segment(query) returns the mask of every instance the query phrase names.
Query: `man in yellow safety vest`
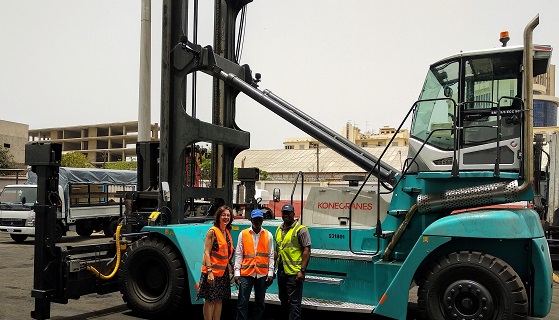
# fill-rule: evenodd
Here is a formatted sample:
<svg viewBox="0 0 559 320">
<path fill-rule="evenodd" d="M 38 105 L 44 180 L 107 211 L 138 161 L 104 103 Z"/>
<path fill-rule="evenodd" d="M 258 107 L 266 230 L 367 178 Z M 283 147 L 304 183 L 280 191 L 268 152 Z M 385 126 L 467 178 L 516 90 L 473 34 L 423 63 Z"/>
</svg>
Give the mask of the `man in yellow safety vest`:
<svg viewBox="0 0 559 320">
<path fill-rule="evenodd" d="M 294 209 L 291 204 L 285 204 L 282 208 L 282 214 L 283 224 L 277 228 L 275 236 L 276 242 L 276 259 L 278 270 L 277 274 L 278 280 L 278 291 L 283 315 L 283 319 L 296 320 L 301 319 L 301 305 L 303 285 L 305 279 L 306 269 L 310 259 L 311 251 L 311 241 L 308 229 L 295 220 Z"/>
</svg>

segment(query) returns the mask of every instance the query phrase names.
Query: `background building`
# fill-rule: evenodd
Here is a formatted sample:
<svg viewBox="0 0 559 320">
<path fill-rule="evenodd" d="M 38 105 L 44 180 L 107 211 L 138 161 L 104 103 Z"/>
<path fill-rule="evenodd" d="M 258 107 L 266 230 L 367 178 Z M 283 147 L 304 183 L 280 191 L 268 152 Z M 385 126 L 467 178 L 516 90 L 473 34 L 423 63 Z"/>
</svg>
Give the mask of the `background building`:
<svg viewBox="0 0 559 320">
<path fill-rule="evenodd" d="M 371 132 L 362 133 L 360 128 L 348 121 L 341 131 L 341 135 L 358 146 L 363 147 L 367 147 L 386 146 L 396 131 L 396 128 L 385 126 L 379 129 L 379 133 L 375 134 Z M 317 147 L 322 148 L 326 147 L 316 139 L 311 137 L 305 137 L 301 138 L 288 138 L 283 141 L 284 149 L 291 150 L 315 149 Z M 409 130 L 405 129 L 401 129 L 396 135 L 392 144 L 392 146 L 407 146 L 410 135 Z"/>
<path fill-rule="evenodd" d="M 559 99 L 555 95 L 555 66 L 551 64 L 547 73 L 536 77 L 534 83 L 534 127 L 552 127 L 557 126 L 557 116 L 559 104 Z"/>
<path fill-rule="evenodd" d="M 136 158 L 136 143 L 138 139 L 138 121 L 129 121 L 129 122 L 75 126 L 69 127 L 50 128 L 29 130 L 29 141 L 47 141 L 55 143 L 62 143 L 62 153 L 73 152 L 80 152 L 87 156 L 90 163 L 96 166 L 101 166 L 105 163 L 109 162 L 124 161 L 128 158 Z M 159 127 L 157 123 L 151 126 L 151 136 L 152 140 L 158 140 Z"/>
<path fill-rule="evenodd" d="M 0 120 L 0 146 L 7 150 L 13 157 L 13 161 L 17 164 L 17 168 L 13 169 L 0 169 L 0 192 L 5 185 L 24 182 L 27 179 L 25 161 L 25 144 L 27 143 L 28 125 L 9 121 Z"/>
<path fill-rule="evenodd" d="M 8 150 L 11 155 L 13 156 L 14 162 L 22 165 L 25 161 L 25 145 L 28 141 L 28 132 L 29 126 L 26 124 L 19 123 L 2 120 L 0 120 L 0 146 Z"/>
<path fill-rule="evenodd" d="M 330 148 L 320 148 L 318 153 L 314 149 L 293 150 L 289 149 L 279 150 L 244 150 L 235 159 L 234 166 L 238 168 L 247 167 L 256 167 L 267 172 L 269 180 L 282 181 L 293 181 L 300 171 L 304 173 L 305 181 L 325 181 L 329 182 L 338 181 L 343 181 L 345 175 L 349 175 L 356 174 L 365 176 L 367 172 L 358 166 L 354 164 Z M 401 170 L 407 155 L 408 146 L 395 146 L 389 148 L 382 159 L 395 168 Z M 386 147 L 366 147 L 365 150 L 378 158 Z"/>
</svg>

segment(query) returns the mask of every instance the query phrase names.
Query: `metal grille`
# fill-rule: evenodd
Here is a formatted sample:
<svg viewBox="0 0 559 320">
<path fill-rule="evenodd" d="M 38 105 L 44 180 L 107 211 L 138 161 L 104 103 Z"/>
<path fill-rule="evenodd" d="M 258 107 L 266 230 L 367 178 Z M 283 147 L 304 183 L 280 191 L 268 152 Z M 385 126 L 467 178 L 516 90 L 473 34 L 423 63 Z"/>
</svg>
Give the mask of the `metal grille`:
<svg viewBox="0 0 559 320">
<path fill-rule="evenodd" d="M 7 226 L 20 227 L 24 227 L 25 225 L 25 219 L 9 218 L 1 218 L 0 221 L 0 226 Z"/>
<path fill-rule="evenodd" d="M 512 181 L 510 182 L 503 182 L 465 188 L 450 190 L 437 193 L 419 195 L 417 200 L 418 208 L 418 212 L 422 213 L 443 211 L 447 211 L 491 205 L 496 204 L 510 203 L 518 201 L 518 181 Z"/>
<path fill-rule="evenodd" d="M 373 312 L 375 306 L 371 305 L 359 304 L 353 303 L 327 300 L 303 297 L 302 302 L 302 307 L 311 309 L 320 310 L 342 312 L 369 313 Z M 269 304 L 279 305 L 280 301 L 277 294 L 269 293 L 265 293 L 265 302 Z M 232 290 L 232 299 L 238 299 L 238 290 Z M 251 292 L 250 301 L 254 301 L 254 292 Z"/>
</svg>

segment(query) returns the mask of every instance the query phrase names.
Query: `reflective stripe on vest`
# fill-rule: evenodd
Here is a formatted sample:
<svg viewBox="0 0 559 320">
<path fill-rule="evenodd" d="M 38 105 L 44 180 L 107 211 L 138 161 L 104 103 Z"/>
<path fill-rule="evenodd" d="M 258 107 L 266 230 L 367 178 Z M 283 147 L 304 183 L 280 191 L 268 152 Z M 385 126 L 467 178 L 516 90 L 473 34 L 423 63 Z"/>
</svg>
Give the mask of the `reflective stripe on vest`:
<svg viewBox="0 0 559 320">
<path fill-rule="evenodd" d="M 242 230 L 243 254 L 243 259 L 241 264 L 240 275 L 243 276 L 250 276 L 254 273 L 262 275 L 268 273 L 269 263 L 269 239 L 267 230 L 262 229 L 255 253 L 253 237 L 249 229 Z"/>
<path fill-rule="evenodd" d="M 278 248 L 278 253 L 279 257 L 278 262 L 281 261 L 285 274 L 290 275 L 296 275 L 301 269 L 303 248 L 301 248 L 297 234 L 301 228 L 307 228 L 297 222 L 296 222 L 294 226 L 289 229 L 283 238 L 281 226 L 278 226 L 275 237 Z"/>
<path fill-rule="evenodd" d="M 232 243 L 229 247 L 227 243 L 226 238 L 219 228 L 214 225 L 212 228 L 216 237 L 218 245 L 218 251 L 211 250 L 210 255 L 210 261 L 212 272 L 215 276 L 222 276 L 227 268 L 228 262 L 232 255 L 233 251 Z M 207 268 L 203 263 L 202 268 L 202 273 L 207 274 Z M 230 240 L 231 238 L 230 230 L 226 229 L 226 232 Z"/>
</svg>

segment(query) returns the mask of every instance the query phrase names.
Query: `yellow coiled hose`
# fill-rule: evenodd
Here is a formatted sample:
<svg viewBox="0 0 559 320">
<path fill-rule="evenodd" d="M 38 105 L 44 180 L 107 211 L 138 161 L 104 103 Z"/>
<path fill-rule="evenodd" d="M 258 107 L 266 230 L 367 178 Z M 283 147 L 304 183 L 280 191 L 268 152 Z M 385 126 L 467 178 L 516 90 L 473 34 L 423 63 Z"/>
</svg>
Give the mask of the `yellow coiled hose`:
<svg viewBox="0 0 559 320">
<path fill-rule="evenodd" d="M 117 272 L 119 268 L 121 258 L 120 237 L 120 230 L 122 226 L 120 223 L 117 227 L 116 232 L 116 261 L 114 269 L 109 275 L 104 275 L 99 272 L 95 267 L 89 265 L 85 268 L 95 274 L 98 278 L 105 280 L 111 279 Z"/>
</svg>

